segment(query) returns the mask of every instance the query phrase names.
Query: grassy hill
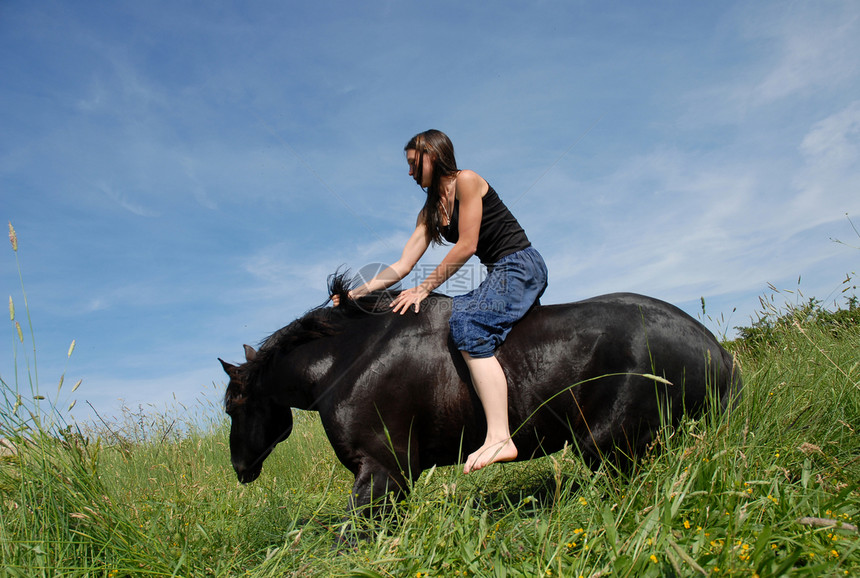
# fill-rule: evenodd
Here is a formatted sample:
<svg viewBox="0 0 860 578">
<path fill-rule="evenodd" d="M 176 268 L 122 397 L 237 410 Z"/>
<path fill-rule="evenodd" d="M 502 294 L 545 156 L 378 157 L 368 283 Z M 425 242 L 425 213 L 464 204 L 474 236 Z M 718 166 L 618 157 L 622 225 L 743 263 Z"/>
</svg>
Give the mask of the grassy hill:
<svg viewBox="0 0 860 578">
<path fill-rule="evenodd" d="M 16 383 L 1 383 L 4 400 L 0 400 L 0 469 L 0 574 L 7 576 L 511 576 L 860 576 L 860 311 L 853 302 L 837 319 L 814 313 L 821 308 L 813 301 L 811 309 L 794 309 L 774 316 L 730 345 L 741 364 L 746 385 L 742 401 L 731 417 L 711 416 L 665 428 L 653 450 L 629 476 L 585 469 L 573 448 L 529 463 L 496 465 L 466 477 L 455 468 L 431 469 L 415 481 L 411 498 L 393 506 L 393 516 L 356 542 L 346 508 L 352 476 L 336 461 L 316 415 L 297 411 L 295 432 L 270 457 L 260 479 L 247 487 L 237 483 L 229 463 L 227 416 L 203 422 L 179 412 L 152 415 L 128 410 L 124 419 L 89 429 L 63 422 L 63 412 L 44 400 L 27 399 Z"/>
</svg>

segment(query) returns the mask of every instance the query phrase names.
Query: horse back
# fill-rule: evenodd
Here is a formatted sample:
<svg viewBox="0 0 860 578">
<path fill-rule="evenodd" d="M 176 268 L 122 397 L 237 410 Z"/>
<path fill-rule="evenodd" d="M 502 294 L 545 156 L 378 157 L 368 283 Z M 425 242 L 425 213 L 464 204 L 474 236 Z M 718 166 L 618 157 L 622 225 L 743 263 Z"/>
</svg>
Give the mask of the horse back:
<svg viewBox="0 0 860 578">
<path fill-rule="evenodd" d="M 724 400 L 738 377 L 732 366 L 731 358 L 703 325 L 676 307 L 656 299 L 634 294 L 620 293 L 597 297 L 576 303 L 535 307 L 514 329 L 498 354 L 508 377 L 511 427 L 519 429 L 515 442 L 525 455 L 557 451 L 573 434 L 586 455 L 597 457 L 619 450 L 628 455 L 641 453 L 662 423 L 677 422 L 684 413 L 696 414 L 706 407 L 710 399 Z"/>
</svg>

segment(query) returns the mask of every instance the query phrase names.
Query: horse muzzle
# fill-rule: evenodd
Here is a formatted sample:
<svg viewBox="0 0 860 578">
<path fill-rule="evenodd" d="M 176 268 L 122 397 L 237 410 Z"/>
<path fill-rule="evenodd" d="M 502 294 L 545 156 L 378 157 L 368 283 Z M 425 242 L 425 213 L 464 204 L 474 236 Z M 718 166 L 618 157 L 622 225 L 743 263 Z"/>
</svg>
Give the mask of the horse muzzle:
<svg viewBox="0 0 860 578">
<path fill-rule="evenodd" d="M 246 484 L 253 482 L 261 475 L 262 468 L 251 469 L 239 468 L 235 468 L 235 469 L 239 483 Z"/>
</svg>

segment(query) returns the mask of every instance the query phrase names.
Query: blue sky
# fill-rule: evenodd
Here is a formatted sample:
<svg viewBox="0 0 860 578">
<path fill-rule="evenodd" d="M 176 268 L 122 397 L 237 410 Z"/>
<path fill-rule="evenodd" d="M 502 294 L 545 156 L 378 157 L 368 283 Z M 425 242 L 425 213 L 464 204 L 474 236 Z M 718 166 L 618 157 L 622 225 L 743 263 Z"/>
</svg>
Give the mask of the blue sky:
<svg viewBox="0 0 860 578">
<path fill-rule="evenodd" d="M 716 333 L 749 323 L 769 285 L 794 290 L 829 301 L 839 298 L 840 284 L 859 265 L 860 252 L 832 240 L 860 244 L 846 216 L 860 224 L 860 8 L 857 2 L 380 2 L 56 2 L 5 0 L 0 8 L 0 218 L 14 224 L 36 341 L 41 388 L 52 393 L 64 369 L 67 383 L 84 379 L 75 395 L 63 388 L 61 406 L 77 399 L 74 418 L 89 416 L 88 400 L 104 417 L 118 416 L 120 405 L 151 407 L 217 397 L 225 379 L 215 358 L 241 361 L 243 343 L 253 344 L 326 299 L 326 277 L 338 268 L 396 261 L 422 203 L 423 192 L 408 177 L 402 147 L 416 132 L 437 127 L 453 137 L 460 167 L 475 169 L 499 191 L 546 259 L 551 273 L 545 303 L 566 302 L 615 291 L 641 292 L 676 304 L 698 317 L 704 297 Z M 23 304 L 15 257 L 9 246 L 0 253 L 0 283 L 22 313 Z M 0 376 L 9 383 L 29 355 L 10 325 Z M 424 258 L 431 265 L 445 254 L 438 248 Z"/>
</svg>

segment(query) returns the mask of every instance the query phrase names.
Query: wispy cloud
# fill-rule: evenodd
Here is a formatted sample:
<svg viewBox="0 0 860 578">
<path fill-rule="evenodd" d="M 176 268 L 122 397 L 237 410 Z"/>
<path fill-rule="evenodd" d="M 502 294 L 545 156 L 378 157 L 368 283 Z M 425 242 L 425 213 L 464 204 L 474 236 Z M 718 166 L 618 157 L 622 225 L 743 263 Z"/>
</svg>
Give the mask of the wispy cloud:
<svg viewBox="0 0 860 578">
<path fill-rule="evenodd" d="M 159 214 L 157 211 L 147 208 L 140 204 L 130 199 L 128 194 L 114 189 L 111 185 L 103 183 L 95 187 L 109 199 L 114 202 L 125 210 L 135 215 L 142 217 L 155 217 Z"/>
<path fill-rule="evenodd" d="M 795 227 L 812 227 L 822 223 L 831 222 L 845 214 L 857 215 L 860 211 L 860 136 L 860 101 L 854 101 L 849 106 L 814 124 L 799 146 L 804 162 L 792 179 L 796 193 L 789 206 L 796 219 Z"/>
<path fill-rule="evenodd" d="M 771 42 L 772 55 L 771 68 L 753 88 L 752 101 L 754 105 L 765 105 L 774 101 L 810 91 L 843 86 L 860 71 L 860 63 L 856 56 L 860 50 L 860 6 L 851 2 L 823 2 L 815 4 L 795 4 L 788 10 L 782 5 L 777 4 L 758 11 L 760 17 L 747 19 L 745 31 L 750 37 Z"/>
</svg>

